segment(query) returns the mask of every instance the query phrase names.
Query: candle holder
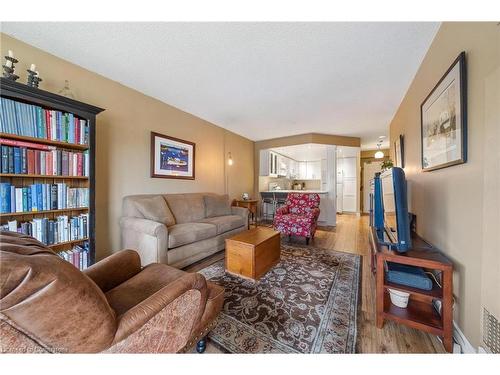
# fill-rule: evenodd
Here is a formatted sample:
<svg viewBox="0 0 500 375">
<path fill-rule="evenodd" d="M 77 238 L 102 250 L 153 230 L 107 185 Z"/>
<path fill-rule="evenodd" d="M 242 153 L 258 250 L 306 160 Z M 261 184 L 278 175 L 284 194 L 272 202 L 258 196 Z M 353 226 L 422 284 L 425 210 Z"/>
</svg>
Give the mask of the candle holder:
<svg viewBox="0 0 500 375">
<path fill-rule="evenodd" d="M 27 84 L 28 86 L 38 88 L 39 84 L 39 82 L 44 81 L 38 75 L 38 73 L 29 69 L 27 69 L 28 75 L 27 80 Z"/>
<path fill-rule="evenodd" d="M 4 71 L 3 74 L 4 77 L 10 80 L 15 81 L 19 78 L 19 76 L 15 74 L 15 68 L 14 64 L 18 62 L 18 60 L 14 58 L 7 55 L 8 56 L 4 56 L 6 60 L 11 62 L 10 66 L 6 63 L 2 66 Z"/>
</svg>

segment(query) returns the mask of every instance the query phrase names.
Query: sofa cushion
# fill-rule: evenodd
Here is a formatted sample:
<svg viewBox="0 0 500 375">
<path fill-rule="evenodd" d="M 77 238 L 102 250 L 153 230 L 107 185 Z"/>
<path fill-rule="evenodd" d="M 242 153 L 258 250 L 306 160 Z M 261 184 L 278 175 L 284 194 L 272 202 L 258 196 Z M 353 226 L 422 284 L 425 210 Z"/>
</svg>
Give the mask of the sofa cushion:
<svg viewBox="0 0 500 375">
<path fill-rule="evenodd" d="M 204 200 L 206 211 L 205 217 L 209 218 L 227 215 L 231 215 L 231 206 L 228 195 L 205 195 Z"/>
<path fill-rule="evenodd" d="M 213 237 L 217 235 L 217 228 L 215 224 L 207 223 L 202 223 L 199 222 L 195 223 L 191 223 L 177 224 L 169 227 L 168 244 L 168 248 L 170 249 L 185 245 L 203 240 L 209 238 Z"/>
<path fill-rule="evenodd" d="M 156 196 L 139 199 L 135 203 L 138 210 L 145 218 L 153 221 L 162 223 L 168 226 L 174 225 L 176 223 L 174 217 L 163 196 L 160 195 Z"/>
<path fill-rule="evenodd" d="M 217 234 L 221 234 L 240 227 L 245 226 L 246 223 L 242 217 L 237 215 L 224 215 L 226 216 L 221 216 L 209 218 L 204 219 L 199 222 L 202 223 L 207 223 L 215 225 L 217 229 Z"/>
<path fill-rule="evenodd" d="M 203 194 L 167 194 L 165 198 L 175 218 L 177 224 L 191 223 L 199 220 L 205 218 L 205 205 L 203 197 Z"/>
</svg>

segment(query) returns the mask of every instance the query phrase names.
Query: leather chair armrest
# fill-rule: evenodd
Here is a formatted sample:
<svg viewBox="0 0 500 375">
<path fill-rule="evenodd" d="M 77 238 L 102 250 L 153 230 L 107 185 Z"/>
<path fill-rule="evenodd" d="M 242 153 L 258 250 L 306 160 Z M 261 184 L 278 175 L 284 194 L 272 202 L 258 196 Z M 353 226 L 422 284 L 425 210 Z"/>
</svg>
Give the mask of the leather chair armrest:
<svg viewBox="0 0 500 375">
<path fill-rule="evenodd" d="M 95 282 L 104 293 L 112 289 L 140 272 L 141 268 L 140 258 L 137 252 L 132 250 L 122 250 L 107 257 L 91 266 L 85 270 L 83 272 Z"/>
<path fill-rule="evenodd" d="M 187 292 L 197 289 L 200 293 L 200 303 L 196 306 L 192 306 L 195 315 L 193 321 L 192 332 L 196 327 L 197 323 L 201 318 L 206 306 L 208 295 L 207 283 L 205 279 L 201 274 L 195 273 L 187 273 L 161 289 L 124 313 L 118 319 L 118 326 L 114 341 L 116 343 L 124 339 L 142 327 L 163 309 Z M 162 327 L 162 329 L 172 329 L 172 327 Z"/>
<path fill-rule="evenodd" d="M 167 234 L 168 230 L 166 226 L 162 223 L 146 219 L 133 217 L 122 217 L 120 220 L 120 226 L 124 229 L 132 230 L 153 236 L 157 237 L 163 234 Z"/>
</svg>

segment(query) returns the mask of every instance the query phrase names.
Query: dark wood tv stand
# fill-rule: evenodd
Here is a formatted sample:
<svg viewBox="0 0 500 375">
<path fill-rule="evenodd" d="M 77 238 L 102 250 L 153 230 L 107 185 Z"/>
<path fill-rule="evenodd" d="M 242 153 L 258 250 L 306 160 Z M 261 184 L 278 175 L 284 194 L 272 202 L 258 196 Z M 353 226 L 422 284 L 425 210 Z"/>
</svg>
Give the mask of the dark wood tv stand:
<svg viewBox="0 0 500 375">
<path fill-rule="evenodd" d="M 453 348 L 453 288 L 452 284 L 453 266 L 452 262 L 439 251 L 412 231 L 412 248 L 404 254 L 389 249 L 387 245 L 382 245 L 378 240 L 376 229 L 372 227 L 370 233 L 370 240 L 372 251 L 372 270 L 376 275 L 376 324 L 378 328 L 383 328 L 384 322 L 387 319 L 442 337 L 446 352 L 452 352 Z M 391 283 L 385 280 L 384 265 L 385 261 L 421 267 L 425 269 L 441 271 L 441 287 L 435 284 L 432 290 L 428 291 Z M 391 303 L 388 290 L 389 288 L 411 293 L 407 308 L 400 308 Z M 442 305 L 441 310 L 441 315 L 437 312 L 432 303 L 433 300 L 440 300 Z"/>
</svg>

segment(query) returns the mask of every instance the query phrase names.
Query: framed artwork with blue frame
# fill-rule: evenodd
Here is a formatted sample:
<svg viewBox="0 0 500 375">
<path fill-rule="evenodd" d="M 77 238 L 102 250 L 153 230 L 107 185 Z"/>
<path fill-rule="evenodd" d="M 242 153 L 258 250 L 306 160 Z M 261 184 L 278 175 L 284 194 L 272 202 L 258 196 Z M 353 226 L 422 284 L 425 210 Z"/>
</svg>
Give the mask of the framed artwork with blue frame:
<svg viewBox="0 0 500 375">
<path fill-rule="evenodd" d="M 195 143 L 153 132 L 151 132 L 151 177 L 158 178 L 189 179 L 195 180 Z"/>
<path fill-rule="evenodd" d="M 421 157 L 423 171 L 431 171 L 467 162 L 467 88 L 466 59 L 465 52 L 461 52 L 457 58 L 443 76 L 421 105 Z"/>
</svg>

